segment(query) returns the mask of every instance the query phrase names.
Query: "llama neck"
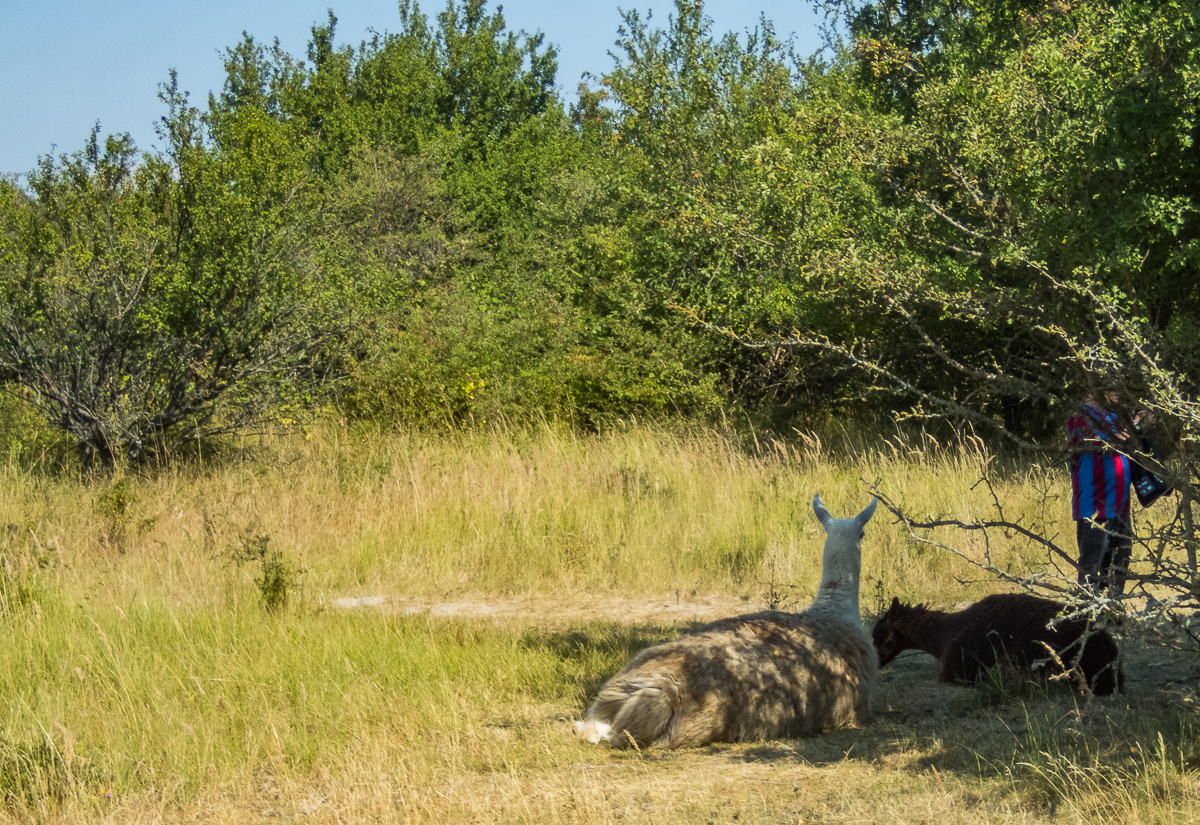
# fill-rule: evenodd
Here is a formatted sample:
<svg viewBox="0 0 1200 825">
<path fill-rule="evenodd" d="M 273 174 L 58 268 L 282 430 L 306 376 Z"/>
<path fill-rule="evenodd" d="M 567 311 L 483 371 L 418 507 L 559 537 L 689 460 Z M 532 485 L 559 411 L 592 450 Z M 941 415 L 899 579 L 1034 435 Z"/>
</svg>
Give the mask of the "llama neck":
<svg viewBox="0 0 1200 825">
<path fill-rule="evenodd" d="M 859 607 L 859 584 L 861 563 L 858 553 L 848 554 L 844 552 L 832 553 L 827 546 L 823 558 L 823 568 L 821 581 L 817 595 L 809 610 L 836 616 L 841 619 L 861 626 L 861 617 Z"/>
<path fill-rule="evenodd" d="M 895 627 L 901 630 L 915 648 L 940 658 L 959 629 L 959 624 L 956 620 L 957 614 L 952 614 L 920 608 L 906 608 L 895 623 Z"/>
</svg>

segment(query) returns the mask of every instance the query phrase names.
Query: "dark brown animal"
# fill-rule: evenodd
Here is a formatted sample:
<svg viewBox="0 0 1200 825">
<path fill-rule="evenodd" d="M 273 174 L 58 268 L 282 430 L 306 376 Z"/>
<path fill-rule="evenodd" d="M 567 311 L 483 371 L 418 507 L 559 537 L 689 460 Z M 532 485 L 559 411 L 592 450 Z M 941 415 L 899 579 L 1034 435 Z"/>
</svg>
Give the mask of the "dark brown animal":
<svg viewBox="0 0 1200 825">
<path fill-rule="evenodd" d="M 1071 673 L 1074 686 L 1082 679 L 1096 695 L 1108 695 L 1124 688 L 1118 648 L 1110 633 L 1085 620 L 1074 618 L 1051 622 L 1066 609 L 1062 603 L 1025 594 L 994 594 L 961 611 L 950 613 L 929 609 L 922 605 L 903 605 L 896 599 L 875 625 L 872 636 L 882 668 L 904 650 L 917 649 L 935 656 L 941 664 L 939 682 L 976 682 L 986 670 L 1001 662 L 1030 670 L 1044 663 L 1051 673 L 1062 672 L 1048 652 L 1047 644 Z"/>
</svg>

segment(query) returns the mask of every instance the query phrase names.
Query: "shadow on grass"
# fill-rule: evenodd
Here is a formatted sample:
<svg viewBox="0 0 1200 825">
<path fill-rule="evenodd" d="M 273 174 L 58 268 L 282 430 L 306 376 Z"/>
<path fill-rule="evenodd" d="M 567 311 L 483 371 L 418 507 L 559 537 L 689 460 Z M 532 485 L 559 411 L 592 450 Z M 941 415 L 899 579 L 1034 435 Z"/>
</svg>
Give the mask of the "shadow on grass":
<svg viewBox="0 0 1200 825">
<path fill-rule="evenodd" d="M 519 644 L 523 647 L 547 653 L 562 662 L 565 667 L 576 670 L 580 685 L 588 697 L 592 697 L 602 684 L 639 652 L 647 648 L 675 639 L 701 624 L 697 622 L 685 626 L 663 625 L 630 625 L 617 622 L 595 621 L 580 626 L 554 630 L 532 629 L 522 632 Z"/>
<path fill-rule="evenodd" d="M 580 704 L 579 713 L 585 713 L 604 684 L 643 650 L 684 637 L 711 623 L 707 619 L 667 624 L 630 624 L 618 621 L 602 621 L 598 620 L 564 628 L 546 629 L 527 629 L 520 635 L 519 644 L 526 649 L 537 651 L 555 659 L 560 665 L 560 679 L 571 684 Z M 645 751 L 647 755 L 663 751 Z"/>
<path fill-rule="evenodd" d="M 550 630 L 535 629 L 522 632 L 520 645 L 529 649 L 542 650 L 569 661 L 591 661 L 597 658 L 615 658 L 628 659 L 645 648 L 675 639 L 687 633 L 690 629 L 676 626 L 648 625 L 629 625 L 616 622 L 592 622 L 580 627 Z"/>
<path fill-rule="evenodd" d="M 797 739 L 710 746 L 709 751 L 733 762 L 787 764 L 830 770 L 850 761 L 876 770 L 1006 782 L 1022 777 L 1036 779 L 1045 771 L 1043 764 L 1074 766 L 1071 770 L 1130 770 L 1131 761 L 1161 759 L 1186 760 L 1200 752 L 1200 732 L 1193 718 L 1180 709 L 1199 707 L 1181 698 L 1171 703 L 1165 693 L 1126 694 L 1088 704 L 1060 685 L 1030 678 L 1028 674 L 1003 674 L 1008 681 L 971 685 L 938 684 L 936 662 L 915 658 L 897 671 L 886 669 L 875 716 L 864 728 L 835 730 Z"/>
</svg>

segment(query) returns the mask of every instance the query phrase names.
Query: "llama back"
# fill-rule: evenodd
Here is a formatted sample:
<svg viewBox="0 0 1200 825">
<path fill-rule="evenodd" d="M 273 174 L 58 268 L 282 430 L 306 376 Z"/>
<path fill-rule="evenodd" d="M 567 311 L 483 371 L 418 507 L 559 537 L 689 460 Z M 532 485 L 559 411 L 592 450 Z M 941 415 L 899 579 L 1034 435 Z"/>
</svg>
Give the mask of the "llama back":
<svg viewBox="0 0 1200 825">
<path fill-rule="evenodd" d="M 643 651 L 605 685 L 588 714 L 587 724 L 617 746 L 691 747 L 718 741 L 731 742 L 800 736 L 828 729 L 864 723 L 871 714 L 870 699 L 878 668 L 873 646 L 860 625 L 817 616 L 767 611 L 716 621 L 681 639 Z"/>
<path fill-rule="evenodd" d="M 1050 641 L 1051 631 L 1047 629 L 1047 623 L 1057 616 L 1062 606 L 1057 603 L 1025 594 L 992 594 L 953 615 L 962 629 L 950 642 L 941 657 L 943 666 L 942 681 L 975 681 L 988 669 L 1005 659 L 1019 666 L 1026 666 L 1047 655 L 1038 640 Z"/>
<path fill-rule="evenodd" d="M 1067 619 L 1048 626 L 1064 609 L 1064 604 L 1026 594 L 993 594 L 961 612 L 971 619 L 959 636 L 952 641 L 943 658 L 943 681 L 974 681 L 1002 658 L 1020 667 L 1029 668 L 1049 657 L 1048 645 L 1068 669 L 1078 659 L 1077 667 L 1093 691 L 1099 695 L 1108 695 L 1123 688 L 1123 676 L 1119 664 L 1119 649 L 1109 632 L 1091 626 L 1085 619 Z M 1081 641 L 1085 646 L 1080 656 Z"/>
</svg>

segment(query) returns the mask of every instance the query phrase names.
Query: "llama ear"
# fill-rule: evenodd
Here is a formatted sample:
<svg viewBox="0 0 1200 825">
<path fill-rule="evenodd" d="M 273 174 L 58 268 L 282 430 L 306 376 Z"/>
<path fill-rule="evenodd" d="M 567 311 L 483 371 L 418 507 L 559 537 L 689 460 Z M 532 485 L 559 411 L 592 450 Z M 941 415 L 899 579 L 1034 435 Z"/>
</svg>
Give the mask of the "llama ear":
<svg viewBox="0 0 1200 825">
<path fill-rule="evenodd" d="M 889 610 L 898 610 L 900 606 L 899 598 L 894 596 L 892 604 Z"/>
<path fill-rule="evenodd" d="M 819 521 L 827 530 L 833 518 L 825 507 L 819 494 L 814 494 L 813 503 L 814 511 Z"/>
<path fill-rule="evenodd" d="M 855 520 L 859 527 L 863 528 L 873 515 L 878 503 L 878 497 L 873 497 L 872 501 L 867 507 L 867 508 L 858 515 Z"/>
</svg>

